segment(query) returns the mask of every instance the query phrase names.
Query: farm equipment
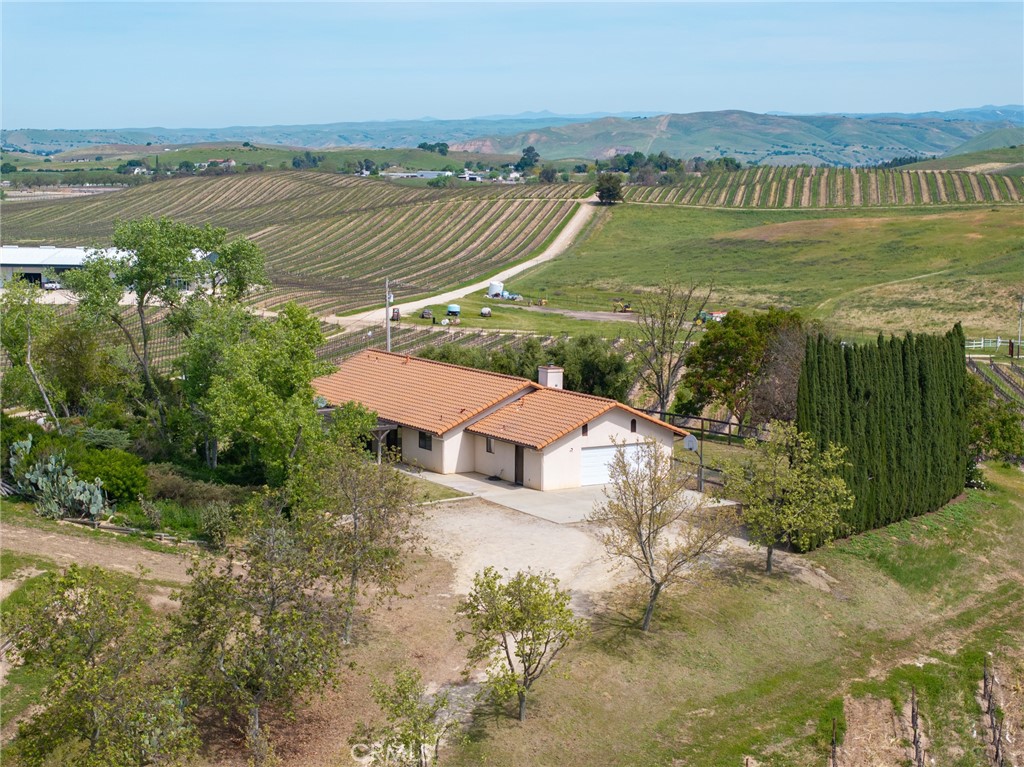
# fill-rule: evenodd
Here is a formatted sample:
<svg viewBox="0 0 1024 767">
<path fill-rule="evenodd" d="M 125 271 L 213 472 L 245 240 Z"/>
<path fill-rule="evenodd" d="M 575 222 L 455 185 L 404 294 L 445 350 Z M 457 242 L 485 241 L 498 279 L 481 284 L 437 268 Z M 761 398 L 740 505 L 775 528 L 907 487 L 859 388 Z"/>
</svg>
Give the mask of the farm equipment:
<svg viewBox="0 0 1024 767">
<path fill-rule="evenodd" d="M 725 311 L 712 311 L 710 312 L 702 310 L 694 317 L 693 323 L 698 326 L 705 325 L 710 322 L 722 322 L 729 312 Z"/>
<path fill-rule="evenodd" d="M 621 300 L 616 302 L 613 306 L 613 313 L 632 313 L 631 303 L 623 303 Z"/>
<path fill-rule="evenodd" d="M 457 304 L 447 304 L 446 316 L 451 317 L 459 317 L 461 313 L 461 306 Z"/>
</svg>

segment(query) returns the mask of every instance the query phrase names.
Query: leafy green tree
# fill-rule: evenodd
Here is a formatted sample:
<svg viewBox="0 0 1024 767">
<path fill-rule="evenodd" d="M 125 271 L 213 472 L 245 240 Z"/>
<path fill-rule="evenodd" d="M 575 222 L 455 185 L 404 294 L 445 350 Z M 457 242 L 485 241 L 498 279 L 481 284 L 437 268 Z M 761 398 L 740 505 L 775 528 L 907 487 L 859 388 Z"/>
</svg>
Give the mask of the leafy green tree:
<svg viewBox="0 0 1024 767">
<path fill-rule="evenodd" d="M 46 574 L 44 587 L 31 591 L 29 599 L 14 610 L 4 629 L 25 662 L 54 670 L 43 696 L 44 710 L 20 727 L 17 748 L 25 763 L 31 765 L 53 764 L 56 757 L 64 764 L 94 767 L 188 763 L 199 744 L 174 666 L 167 664 L 158 626 L 145 612 L 136 580 L 91 567 L 71 566 L 62 574 Z"/>
<path fill-rule="evenodd" d="M 550 360 L 564 369 L 564 386 L 570 390 L 615 399 L 621 402 L 627 402 L 630 388 L 635 377 L 633 369 L 625 355 L 617 350 L 608 341 L 593 334 L 562 338 L 557 343 L 545 350 Z"/>
<path fill-rule="evenodd" d="M 62 427 L 55 411 L 53 401 L 62 399 L 52 382 L 44 381 L 33 359 L 33 353 L 40 336 L 46 337 L 54 327 L 55 317 L 52 308 L 41 304 L 42 289 L 22 278 L 18 277 L 7 282 L 0 300 L 0 342 L 13 369 L 5 375 L 4 387 L 5 393 L 19 390 L 25 393 L 29 387 L 16 385 L 18 378 L 26 372 L 57 431 L 62 432 Z"/>
<path fill-rule="evenodd" d="M 527 696 L 533 685 L 551 666 L 563 648 L 586 630 L 586 622 L 575 617 L 569 605 L 570 594 L 558 588 L 558 580 L 552 576 L 519 571 L 506 582 L 492 566 L 476 574 L 470 594 L 458 606 L 457 613 L 468 621 L 468 628 L 456 632 L 460 641 L 468 636 L 475 641 L 467 656 L 471 666 L 484 662 L 488 663 L 485 690 L 492 700 L 499 702 L 518 699 L 518 720 L 525 721 Z"/>
<path fill-rule="evenodd" d="M 540 181 L 544 183 L 551 184 L 555 183 L 558 179 L 558 169 L 551 165 L 545 165 L 541 170 L 539 174 Z"/>
<path fill-rule="evenodd" d="M 742 501 L 742 517 L 751 544 L 767 547 L 766 571 L 771 574 L 774 548 L 780 545 L 791 545 L 803 550 L 831 541 L 842 527 L 843 515 L 853 507 L 854 498 L 842 476 L 846 449 L 840 446 L 830 445 L 819 451 L 812 436 L 799 432 L 793 423 L 774 421 L 768 425 L 770 437 L 767 441 L 747 440 L 748 458 L 726 465 L 723 495 Z"/>
<path fill-rule="evenodd" d="M 706 288 L 693 284 L 686 288 L 674 283 L 670 283 L 661 288 L 642 293 L 634 304 L 636 323 L 633 333 L 628 340 L 628 349 L 635 362 L 640 380 L 648 391 L 655 396 L 655 409 L 666 412 L 677 383 L 682 373 L 686 356 L 696 330 L 689 318 L 704 310 L 711 295 L 711 287 Z"/>
<path fill-rule="evenodd" d="M 343 619 L 342 640 L 350 643 L 359 594 L 372 584 L 379 598 L 395 594 L 404 573 L 404 564 L 419 538 L 415 523 L 420 515 L 408 479 L 396 469 L 389 454 L 379 463 L 373 462 L 361 447 L 351 442 L 351 422 L 337 421 L 330 438 L 319 442 L 309 449 L 291 479 L 290 486 L 294 505 L 303 517 L 328 515 L 335 520 L 325 535 L 324 554 L 340 586 Z"/>
<path fill-rule="evenodd" d="M 623 444 L 619 444 L 611 465 L 609 485 L 604 489 L 604 500 L 597 503 L 588 521 L 600 525 L 602 542 L 610 555 L 632 564 L 648 589 L 648 600 L 641 624 L 641 631 L 648 631 L 656 602 L 665 588 L 683 582 L 697 583 L 709 570 L 708 559 L 738 527 L 738 516 L 734 505 L 709 502 L 706 497 L 686 490 L 687 477 L 675 463 L 671 453 L 652 440 L 640 444 L 632 455 L 628 455 Z"/>
<path fill-rule="evenodd" d="M 521 172 L 528 171 L 537 165 L 540 160 L 540 155 L 533 146 L 528 146 L 523 150 L 521 158 L 515 164 L 515 169 Z"/>
<path fill-rule="evenodd" d="M 99 324 L 76 312 L 56 319 L 52 330 L 38 340 L 38 357 L 44 380 L 52 381 L 53 389 L 61 395 L 53 405 L 63 412 L 65 417 L 84 416 L 95 419 L 118 419 L 126 415 L 133 403 L 142 396 L 141 383 L 126 350 L 110 343 L 110 339 Z"/>
<path fill-rule="evenodd" d="M 438 762 L 440 741 L 455 722 L 444 714 L 450 700 L 447 693 L 441 692 L 431 697 L 427 696 L 421 675 L 414 669 L 398 668 L 391 685 L 375 678 L 372 685 L 372 696 L 385 715 L 386 725 L 375 729 L 363 726 L 358 737 L 358 746 L 365 751 L 371 765 L 382 767 L 430 767 Z"/>
<path fill-rule="evenodd" d="M 320 419 L 316 412 L 311 380 L 327 369 L 316 358 L 316 349 L 324 341 L 317 319 L 306 309 L 291 303 L 281 309 L 275 321 L 259 320 L 251 325 L 242 339 L 223 351 L 222 361 L 210 378 L 204 409 L 209 415 L 213 430 L 220 440 L 240 441 L 251 446 L 257 458 L 265 467 L 270 481 L 274 484 L 282 483 L 304 435 L 314 435 L 320 427 Z"/>
<path fill-rule="evenodd" d="M 1024 461 L 1024 427 L 1020 411 L 1009 402 L 998 397 L 992 386 L 972 374 L 966 377 L 966 420 L 969 430 L 969 448 L 972 459 L 969 463 L 969 469 L 979 461 L 992 457 L 1008 463 Z"/>
<path fill-rule="evenodd" d="M 187 284 L 201 282 L 209 273 L 210 264 L 206 259 L 195 256 L 194 249 L 209 252 L 220 246 L 225 232 L 208 227 L 200 228 L 166 219 L 145 218 L 140 220 L 121 222 L 114 228 L 113 245 L 123 253 L 117 257 L 94 251 L 86 260 L 82 269 L 69 271 L 64 276 L 65 285 L 76 295 L 79 309 L 85 316 L 109 321 L 120 330 L 140 367 L 147 395 L 153 399 L 162 427 L 166 425 L 166 405 L 153 374 L 152 332 L 159 307 L 174 309 L 182 305 Z M 137 330 L 123 314 L 120 302 L 126 291 L 131 293 L 138 325 Z"/>
<path fill-rule="evenodd" d="M 13 173 L 17 171 L 17 167 L 13 164 L 9 162 L 3 162 L 0 166 L 0 173 L 5 174 Z"/>
<path fill-rule="evenodd" d="M 243 301 L 253 290 L 270 284 L 265 268 L 265 255 L 257 244 L 245 238 L 237 238 L 217 247 L 215 260 L 212 267 L 213 277 L 211 295 L 215 297 L 219 294 L 231 301 Z"/>
<path fill-rule="evenodd" d="M 330 575 L 324 555 L 325 524 L 300 524 L 287 513 L 288 498 L 273 490 L 252 502 L 241 515 L 239 559 L 199 559 L 189 569 L 190 581 L 181 594 L 181 609 L 175 617 L 177 643 L 190 663 L 198 698 L 242 719 L 244 733 L 253 763 L 260 766 L 273 760 L 273 749 L 261 720 L 268 705 L 290 715 L 299 696 L 319 692 L 335 679 L 341 651 L 340 626 L 335 608 L 324 596 L 325 581 Z"/>
<path fill-rule="evenodd" d="M 804 346 L 804 334 L 801 317 L 797 312 L 772 308 L 767 313 L 749 314 L 733 310 L 719 323 L 710 323 L 699 342 L 686 356 L 686 372 L 683 377 L 683 383 L 692 393 L 697 409 L 709 404 L 722 404 L 741 424 L 746 420 L 767 360 L 776 338 L 786 329 L 794 329 L 799 336 L 798 347 Z M 796 374 L 788 379 L 792 385 L 789 394 L 794 410 L 799 367 L 797 362 Z"/>
<path fill-rule="evenodd" d="M 190 435 L 200 443 L 198 447 L 208 468 L 216 469 L 218 465 L 219 443 L 211 412 L 210 390 L 215 377 L 229 376 L 232 372 L 228 366 L 230 351 L 248 337 L 252 325 L 260 321 L 238 304 L 226 303 L 212 303 L 193 306 L 188 313 L 188 330 L 182 345 L 182 353 L 176 363 L 181 372 L 181 389 L 191 422 Z"/>
<path fill-rule="evenodd" d="M 596 187 L 596 192 L 599 200 L 602 204 L 609 205 L 622 201 L 623 197 L 622 192 L 622 179 L 620 175 L 616 173 L 601 173 L 597 176 Z"/>
</svg>

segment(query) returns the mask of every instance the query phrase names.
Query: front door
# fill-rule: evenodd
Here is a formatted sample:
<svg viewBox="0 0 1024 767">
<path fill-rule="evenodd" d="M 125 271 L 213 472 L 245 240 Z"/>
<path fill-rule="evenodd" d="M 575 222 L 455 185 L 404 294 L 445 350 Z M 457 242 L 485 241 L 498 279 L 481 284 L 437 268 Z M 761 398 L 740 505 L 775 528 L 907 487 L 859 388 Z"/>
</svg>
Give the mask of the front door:
<svg viewBox="0 0 1024 767">
<path fill-rule="evenodd" d="M 524 448 L 519 445 L 515 445 L 515 485 L 524 485 Z"/>
</svg>

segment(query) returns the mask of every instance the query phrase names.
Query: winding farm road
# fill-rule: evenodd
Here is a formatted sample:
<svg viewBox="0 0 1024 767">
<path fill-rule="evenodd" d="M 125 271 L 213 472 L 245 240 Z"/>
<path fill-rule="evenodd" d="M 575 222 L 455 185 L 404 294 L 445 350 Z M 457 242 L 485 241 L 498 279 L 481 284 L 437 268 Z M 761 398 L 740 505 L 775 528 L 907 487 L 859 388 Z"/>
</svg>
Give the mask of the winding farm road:
<svg viewBox="0 0 1024 767">
<path fill-rule="evenodd" d="M 565 252 L 594 214 L 599 204 L 595 195 L 582 201 L 576 212 L 546 249 L 534 257 L 507 268 L 489 278 L 435 295 L 393 305 L 405 316 L 419 312 L 422 308 L 432 305 L 449 303 L 468 294 L 486 289 L 492 281 L 505 281 L 537 265 L 553 259 Z M 380 327 L 387 319 L 386 311 L 382 306 L 360 314 L 343 316 L 331 315 L 319 318 L 324 322 L 341 326 L 347 331 L 373 327 Z"/>
</svg>

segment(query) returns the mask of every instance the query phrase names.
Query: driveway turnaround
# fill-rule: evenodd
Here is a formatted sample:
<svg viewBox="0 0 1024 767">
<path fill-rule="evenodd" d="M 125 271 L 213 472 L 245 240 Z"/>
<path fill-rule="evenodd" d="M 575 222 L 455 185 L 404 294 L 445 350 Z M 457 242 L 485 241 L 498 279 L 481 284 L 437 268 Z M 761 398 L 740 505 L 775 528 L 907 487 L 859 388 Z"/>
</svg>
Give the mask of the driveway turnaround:
<svg viewBox="0 0 1024 767">
<path fill-rule="evenodd" d="M 498 504 L 507 508 L 562 525 L 584 522 L 593 510 L 595 503 L 604 499 L 604 485 L 598 485 L 544 492 L 516 485 L 506 480 L 489 480 L 484 474 L 470 473 L 444 475 L 425 471 L 417 475 L 422 478 Z"/>
</svg>

